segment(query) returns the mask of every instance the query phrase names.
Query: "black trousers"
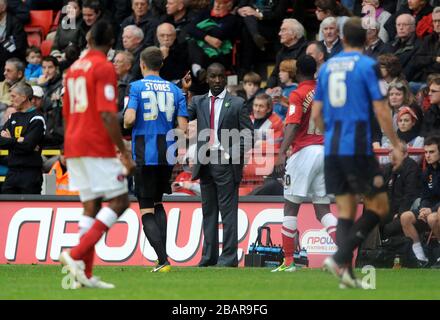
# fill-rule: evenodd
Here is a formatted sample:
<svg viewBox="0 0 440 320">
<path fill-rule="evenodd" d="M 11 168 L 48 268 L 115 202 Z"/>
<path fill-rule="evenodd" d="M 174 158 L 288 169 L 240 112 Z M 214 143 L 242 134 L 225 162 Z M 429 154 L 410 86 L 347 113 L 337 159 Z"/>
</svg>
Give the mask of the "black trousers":
<svg viewBox="0 0 440 320">
<path fill-rule="evenodd" d="M 10 168 L 6 176 L 6 178 L 2 188 L 2 194 L 41 194 L 41 190 L 43 179 L 42 172 L 41 168 Z"/>
<path fill-rule="evenodd" d="M 239 185 L 234 180 L 232 165 L 228 164 L 209 164 L 201 167 L 200 177 L 202 202 L 204 239 L 202 257 L 200 264 L 202 266 L 215 265 L 232 267 L 236 267 L 238 263 L 237 248 L 238 250 L 238 189 Z M 219 258 L 218 217 L 220 210 L 223 227 L 223 242 L 222 253 Z"/>
</svg>

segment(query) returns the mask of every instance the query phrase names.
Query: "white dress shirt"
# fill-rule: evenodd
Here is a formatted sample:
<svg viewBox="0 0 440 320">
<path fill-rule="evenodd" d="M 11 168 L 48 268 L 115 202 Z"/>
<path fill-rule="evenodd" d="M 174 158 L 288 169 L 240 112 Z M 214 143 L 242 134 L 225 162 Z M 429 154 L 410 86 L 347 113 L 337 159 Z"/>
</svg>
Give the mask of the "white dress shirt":
<svg viewBox="0 0 440 320">
<path fill-rule="evenodd" d="M 219 137 L 218 138 L 219 119 L 223 103 L 226 93 L 226 88 L 216 97 L 215 104 L 214 127 L 214 143 L 211 149 L 223 149 L 220 144 Z M 210 116 L 211 108 L 211 98 L 213 95 L 210 90 L 208 94 L 209 102 L 209 114 Z"/>
</svg>

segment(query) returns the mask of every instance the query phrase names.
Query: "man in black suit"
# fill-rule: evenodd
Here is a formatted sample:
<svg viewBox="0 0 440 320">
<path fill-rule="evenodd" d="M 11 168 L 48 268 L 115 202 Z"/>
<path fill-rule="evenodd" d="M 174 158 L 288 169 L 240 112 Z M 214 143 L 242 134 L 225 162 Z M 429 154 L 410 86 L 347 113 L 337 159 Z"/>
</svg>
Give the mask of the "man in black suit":
<svg viewBox="0 0 440 320">
<path fill-rule="evenodd" d="M 237 220 L 238 202 L 238 190 L 241 179 L 245 152 L 253 147 L 253 126 L 242 98 L 233 96 L 226 91 L 226 78 L 224 66 L 218 63 L 214 63 L 207 68 L 207 82 L 210 89 L 207 94 L 194 97 L 188 108 L 189 120 L 198 119 L 197 130 L 197 153 L 196 162 L 193 168 L 193 180 L 200 179 L 202 202 L 204 240 L 202 256 L 199 266 L 203 267 L 213 265 L 231 267 L 236 267 L 238 263 L 237 249 L 238 245 L 238 224 Z M 219 258 L 218 219 L 219 210 L 221 214 L 223 227 L 223 249 Z"/>
</svg>

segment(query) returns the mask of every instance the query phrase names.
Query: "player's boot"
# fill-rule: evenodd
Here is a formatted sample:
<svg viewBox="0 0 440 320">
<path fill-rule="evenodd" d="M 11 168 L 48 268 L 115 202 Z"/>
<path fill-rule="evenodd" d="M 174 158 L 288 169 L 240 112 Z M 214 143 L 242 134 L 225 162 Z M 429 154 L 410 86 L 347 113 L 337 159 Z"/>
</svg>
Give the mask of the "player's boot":
<svg viewBox="0 0 440 320">
<path fill-rule="evenodd" d="M 115 287 L 115 285 L 110 283 L 105 282 L 101 280 L 100 281 L 100 277 L 92 276 L 89 280 L 92 286 L 91 287 L 91 288 L 108 289 L 114 289 Z"/>
<path fill-rule="evenodd" d="M 342 268 L 334 261 L 333 257 L 327 257 L 324 261 L 323 265 L 323 269 L 324 271 L 328 271 L 333 274 L 333 275 L 339 279 L 341 278 L 343 272 L 343 268 Z"/>
<path fill-rule="evenodd" d="M 342 273 L 340 282 L 339 287 L 340 289 L 353 288 L 363 288 L 362 283 L 354 274 L 353 269 L 350 267 L 346 267 L 348 268 L 344 268 L 344 270 Z"/>
<path fill-rule="evenodd" d="M 171 271 L 171 267 L 169 263 L 170 262 L 167 262 L 161 265 L 157 264 L 151 271 L 152 272 L 156 272 L 167 273 Z"/>
<path fill-rule="evenodd" d="M 285 259 L 283 259 L 283 263 L 279 266 L 271 271 L 272 272 L 285 272 L 283 271 L 291 272 L 296 271 L 296 267 L 294 262 L 288 265 L 286 264 Z"/>
<path fill-rule="evenodd" d="M 86 276 L 84 270 L 85 270 L 85 266 L 83 261 L 77 261 L 73 259 L 70 255 L 69 251 L 63 251 L 60 255 L 60 261 L 63 265 L 68 266 L 69 270 L 69 272 L 73 275 L 74 279 L 84 286 L 89 287 L 92 285 Z"/>
</svg>

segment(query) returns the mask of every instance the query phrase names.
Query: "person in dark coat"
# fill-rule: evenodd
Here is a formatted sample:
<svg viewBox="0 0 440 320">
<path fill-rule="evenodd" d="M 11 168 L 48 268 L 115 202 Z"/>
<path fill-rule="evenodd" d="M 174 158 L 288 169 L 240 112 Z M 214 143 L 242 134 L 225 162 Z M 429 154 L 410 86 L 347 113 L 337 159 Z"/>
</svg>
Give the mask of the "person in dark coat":
<svg viewBox="0 0 440 320">
<path fill-rule="evenodd" d="M 4 73 L 5 61 L 11 58 L 16 57 L 24 61 L 27 47 L 27 37 L 22 24 L 14 15 L 7 11 L 8 8 L 6 0 L 0 0 L 0 81 L 4 81 Z"/>
<path fill-rule="evenodd" d="M 307 42 L 305 38 L 305 31 L 303 26 L 295 19 L 284 19 L 279 31 L 280 41 L 282 48 L 278 52 L 276 56 L 276 61 L 275 66 L 267 82 L 267 87 L 272 88 L 279 87 L 280 83 L 278 75 L 279 73 L 279 66 L 282 61 L 288 59 L 293 59 L 297 60 L 300 56 L 305 55 L 307 46 Z"/>
<path fill-rule="evenodd" d="M 143 40 L 143 48 L 154 45 L 155 34 L 159 21 L 152 13 L 149 9 L 148 4 L 148 0 L 132 0 L 132 8 L 133 12 L 131 16 L 127 17 L 121 24 L 120 33 L 117 41 L 116 48 L 122 51 L 123 47 L 123 32 L 125 27 L 131 25 L 135 25 L 142 30 L 144 35 Z"/>
</svg>

